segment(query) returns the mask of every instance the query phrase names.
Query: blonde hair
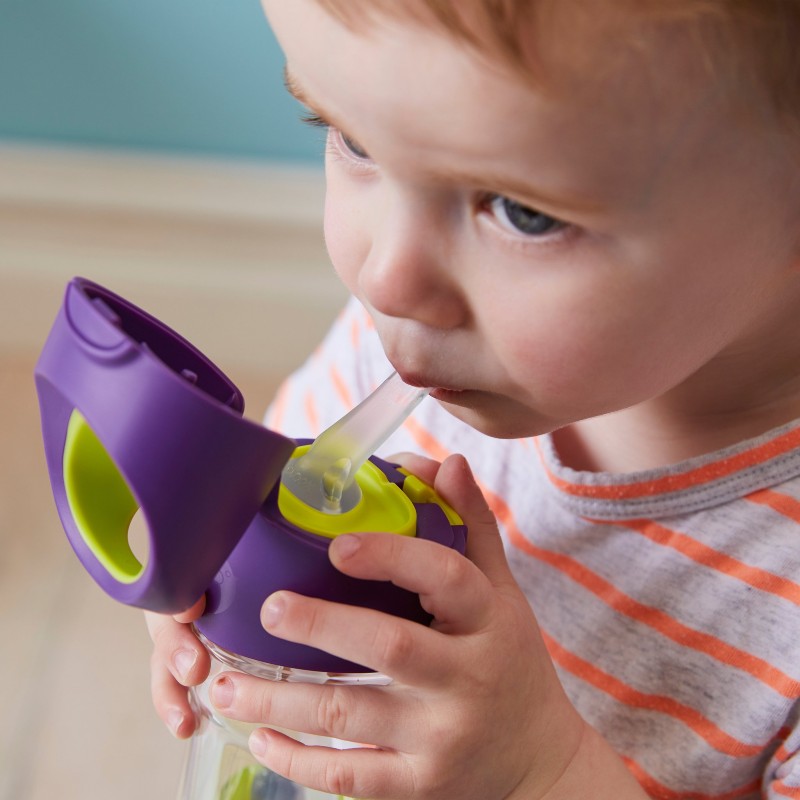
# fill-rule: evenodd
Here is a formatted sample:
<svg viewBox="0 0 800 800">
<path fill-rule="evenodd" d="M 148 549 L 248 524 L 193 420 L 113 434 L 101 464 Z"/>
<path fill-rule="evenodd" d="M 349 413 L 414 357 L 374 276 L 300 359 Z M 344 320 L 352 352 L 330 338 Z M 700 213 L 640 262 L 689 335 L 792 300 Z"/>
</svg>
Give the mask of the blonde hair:
<svg viewBox="0 0 800 800">
<path fill-rule="evenodd" d="M 433 25 L 488 56 L 498 58 L 529 78 L 542 81 L 549 55 L 559 51 L 562 63 L 571 56 L 581 59 L 577 47 L 570 51 L 569 29 L 597 30 L 596 20 L 603 19 L 631 47 L 646 50 L 650 34 L 665 30 L 695 38 L 702 46 L 701 52 L 708 69 L 725 72 L 740 85 L 747 84 L 760 88 L 776 113 L 800 135 L 800 0 L 401 0 L 316 0 L 326 10 L 354 30 L 376 22 L 378 17 L 405 18 Z"/>
</svg>

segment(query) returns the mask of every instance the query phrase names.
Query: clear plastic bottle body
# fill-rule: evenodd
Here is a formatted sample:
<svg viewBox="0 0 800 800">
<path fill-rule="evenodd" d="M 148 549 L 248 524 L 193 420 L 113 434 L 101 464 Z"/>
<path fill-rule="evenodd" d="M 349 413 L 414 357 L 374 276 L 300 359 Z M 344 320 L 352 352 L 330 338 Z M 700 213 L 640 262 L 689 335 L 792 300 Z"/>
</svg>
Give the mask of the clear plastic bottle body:
<svg viewBox="0 0 800 800">
<path fill-rule="evenodd" d="M 177 800 L 351 800 L 342 796 L 308 789 L 270 771 L 254 759 L 247 746 L 250 733 L 263 725 L 243 723 L 223 717 L 211 704 L 208 694 L 211 683 L 216 675 L 223 671 L 233 669 L 270 680 L 291 682 L 386 685 L 390 680 L 379 673 L 325 673 L 291 669 L 253 660 L 225 651 L 198 634 L 210 652 L 212 664 L 210 676 L 202 685 L 192 690 L 191 701 L 199 720 L 198 728 L 190 743 Z M 280 729 L 303 743 L 343 749 L 360 746 L 353 743 Z"/>
</svg>

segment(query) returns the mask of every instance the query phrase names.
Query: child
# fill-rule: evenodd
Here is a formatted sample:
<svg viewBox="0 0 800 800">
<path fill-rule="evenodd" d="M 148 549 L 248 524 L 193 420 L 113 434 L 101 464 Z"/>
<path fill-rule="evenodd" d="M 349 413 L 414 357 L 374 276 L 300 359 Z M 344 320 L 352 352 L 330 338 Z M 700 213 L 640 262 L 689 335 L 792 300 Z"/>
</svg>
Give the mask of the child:
<svg viewBox="0 0 800 800">
<path fill-rule="evenodd" d="M 431 628 L 284 593 L 266 599 L 261 622 L 276 636 L 309 643 L 389 674 L 391 686 L 343 688 L 271 683 L 232 673 L 217 679 L 211 697 L 227 716 L 377 745 L 343 752 L 304 747 L 270 729 L 255 733 L 250 744 L 262 763 L 310 787 L 356 797 L 440 800 L 800 797 L 800 186 L 800 3 L 796 0 L 450 0 L 264 0 L 266 13 L 287 56 L 287 86 L 328 129 L 326 230 L 332 262 L 355 298 L 320 350 L 282 390 L 266 422 L 293 435 L 312 435 L 342 415 L 395 367 L 408 382 L 435 390 L 384 449 L 426 452 L 403 460 L 459 509 L 471 532 L 467 559 L 424 541 L 374 534 L 340 537 L 331 547 L 333 564 L 353 576 L 391 580 L 418 593 L 435 618 Z M 203 680 L 209 661 L 186 625 L 201 606 L 178 618 L 148 617 L 154 641 L 153 682 L 156 708 L 180 737 L 195 726 L 184 688 Z"/>
</svg>

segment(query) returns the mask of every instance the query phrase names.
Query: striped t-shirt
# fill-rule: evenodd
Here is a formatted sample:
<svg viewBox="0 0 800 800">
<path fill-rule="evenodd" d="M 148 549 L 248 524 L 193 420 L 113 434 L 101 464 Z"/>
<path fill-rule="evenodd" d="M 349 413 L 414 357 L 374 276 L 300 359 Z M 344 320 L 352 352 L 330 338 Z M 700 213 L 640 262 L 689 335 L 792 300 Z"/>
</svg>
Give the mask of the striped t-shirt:
<svg viewBox="0 0 800 800">
<path fill-rule="evenodd" d="M 498 519 L 513 573 L 530 601 L 567 694 L 584 718 L 604 735 L 651 797 L 706 800 L 800 797 L 800 423 L 791 424 L 721 451 L 666 468 L 622 475 L 571 471 L 560 463 L 548 436 L 516 440 L 495 440 L 478 433 L 448 414 L 433 400 L 424 401 L 380 453 L 413 450 L 441 460 L 453 451 L 465 454 Z M 313 436 L 336 420 L 378 385 L 391 371 L 369 317 L 352 301 L 317 352 L 280 390 L 267 416 L 267 425 L 293 436 Z"/>
</svg>

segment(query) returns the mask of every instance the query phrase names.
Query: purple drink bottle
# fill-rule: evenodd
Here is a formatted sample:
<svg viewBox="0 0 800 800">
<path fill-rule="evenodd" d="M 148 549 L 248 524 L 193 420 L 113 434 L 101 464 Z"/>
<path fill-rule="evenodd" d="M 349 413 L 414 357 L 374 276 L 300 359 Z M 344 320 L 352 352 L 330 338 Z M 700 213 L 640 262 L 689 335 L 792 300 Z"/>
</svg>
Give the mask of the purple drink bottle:
<svg viewBox="0 0 800 800">
<path fill-rule="evenodd" d="M 266 596 L 279 589 L 376 609 L 427 624 L 431 621 L 415 595 L 385 582 L 356 580 L 336 571 L 328 561 L 327 549 L 333 537 L 348 531 L 381 531 L 430 539 L 464 552 L 466 531 L 460 519 L 427 485 L 387 462 L 373 456 L 351 475 L 347 509 L 338 514 L 312 507 L 279 480 L 285 465 L 307 447 L 243 418 L 244 398 L 230 380 L 190 343 L 144 311 L 99 285 L 76 277 L 67 287 L 65 298 L 35 369 L 45 449 L 55 502 L 67 537 L 86 570 L 108 594 L 123 603 L 164 613 L 184 611 L 205 593 L 207 611 L 194 627 L 212 655 L 212 675 L 229 667 L 274 680 L 350 683 L 387 682 L 367 667 L 271 636 L 260 626 L 259 611 Z M 246 741 L 251 728 L 221 717 L 207 701 L 208 681 L 192 695 L 202 722 L 190 748 L 180 796 L 184 800 L 318 800 L 334 796 L 302 788 L 262 768 L 249 754 Z M 140 560 L 129 544 L 129 525 L 139 511 L 147 524 L 149 556 Z M 337 746 L 353 745 L 317 739 L 313 742 Z"/>
</svg>

